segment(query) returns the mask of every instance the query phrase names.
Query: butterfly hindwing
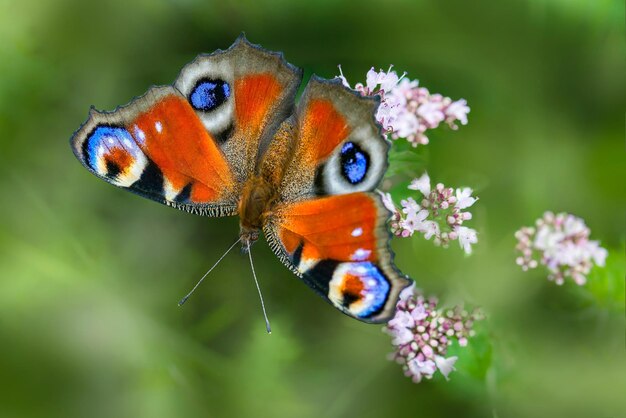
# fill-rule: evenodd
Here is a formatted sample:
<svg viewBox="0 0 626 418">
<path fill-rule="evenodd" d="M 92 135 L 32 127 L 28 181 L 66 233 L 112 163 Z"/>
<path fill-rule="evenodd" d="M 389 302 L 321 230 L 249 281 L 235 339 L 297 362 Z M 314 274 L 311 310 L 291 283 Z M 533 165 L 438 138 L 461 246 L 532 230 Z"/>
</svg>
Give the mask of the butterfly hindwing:
<svg viewBox="0 0 626 418">
<path fill-rule="evenodd" d="M 367 322 L 384 322 L 394 314 L 396 301 L 400 291 L 409 283 L 395 268 L 392 261 L 393 256 L 387 245 L 389 238 L 386 223 L 389 214 L 376 194 L 359 192 L 331 196 L 285 204 L 279 207 L 264 229 L 271 247 L 285 264 L 319 294 L 344 313 Z"/>
<path fill-rule="evenodd" d="M 296 93 L 302 79 L 302 71 L 285 61 L 282 54 L 271 52 L 250 43 L 241 35 L 229 49 L 199 56 L 193 61 L 184 67 L 175 83 L 175 87 L 186 97 L 207 130 L 218 142 L 232 168 L 239 183 L 243 184 L 254 172 L 258 157 L 273 135 L 279 124 L 293 112 Z"/>
<path fill-rule="evenodd" d="M 234 175 L 215 141 L 207 131 L 185 98 L 172 86 L 152 88 L 143 96 L 112 112 L 100 112 L 92 110 L 88 119 L 72 137 L 71 144 L 75 154 L 84 166 L 96 175 L 108 182 L 153 200 L 196 213 L 212 216 L 235 215 L 237 205 L 237 199 Z"/>
</svg>

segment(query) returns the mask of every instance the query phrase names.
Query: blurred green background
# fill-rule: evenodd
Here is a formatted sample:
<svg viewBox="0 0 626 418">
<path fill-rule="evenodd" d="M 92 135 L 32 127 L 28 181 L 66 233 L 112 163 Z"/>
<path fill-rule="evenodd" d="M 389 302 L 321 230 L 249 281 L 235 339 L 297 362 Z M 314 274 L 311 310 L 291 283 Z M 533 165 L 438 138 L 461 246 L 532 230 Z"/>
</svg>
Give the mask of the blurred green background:
<svg viewBox="0 0 626 418">
<path fill-rule="evenodd" d="M 611 280 L 623 289 L 626 192 L 624 188 L 624 112 L 625 107 L 624 2 L 615 0 L 421 1 L 356 2 L 264 0 L 246 1 L 20 1 L 0 0 L 0 327 L 0 417 L 533 417 L 626 417 L 626 363 L 623 294 L 553 286 L 541 270 L 523 274 L 514 263 L 514 231 L 549 210 L 570 212 L 584 218 L 597 239 L 610 251 L 608 275 L 594 271 L 597 280 Z M 182 309 L 175 304 L 234 239 L 238 231 L 237 219 L 205 219 L 171 209 L 115 188 L 93 177 L 74 159 L 67 141 L 85 119 L 90 105 L 109 110 L 146 91 L 151 84 L 171 84 L 182 67 L 199 53 L 228 47 L 241 31 L 265 48 L 283 51 L 291 63 L 330 78 L 340 63 L 350 82 L 363 81 L 370 66 L 405 70 L 433 92 L 467 100 L 471 108 L 469 125 L 456 132 L 444 128 L 430 134 L 431 144 L 422 150 L 431 178 L 451 186 L 472 186 L 481 199 L 472 210 L 480 241 L 469 258 L 456 245 L 445 251 L 420 238 L 393 241 L 397 264 L 428 294 L 437 294 L 443 302 L 481 305 L 489 318 L 483 325 L 481 353 L 461 358 L 449 383 L 440 378 L 417 385 L 403 376 L 399 367 L 385 358 L 392 345 L 380 327 L 359 323 L 335 311 L 287 271 L 262 241 L 253 250 L 274 333 L 266 336 L 255 287 L 245 257 L 230 254 Z"/>
</svg>

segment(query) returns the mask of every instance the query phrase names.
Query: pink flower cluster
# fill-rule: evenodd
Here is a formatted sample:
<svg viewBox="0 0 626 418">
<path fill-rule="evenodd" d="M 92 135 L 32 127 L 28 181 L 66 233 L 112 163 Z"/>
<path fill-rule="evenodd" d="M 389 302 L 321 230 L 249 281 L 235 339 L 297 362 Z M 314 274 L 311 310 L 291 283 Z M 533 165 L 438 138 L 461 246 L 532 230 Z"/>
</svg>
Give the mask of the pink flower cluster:
<svg viewBox="0 0 626 418">
<path fill-rule="evenodd" d="M 524 271 L 535 268 L 540 264 L 546 266 L 549 272 L 548 279 L 559 285 L 564 283 L 565 278 L 571 278 L 576 284 L 581 285 L 586 284 L 586 276 L 590 271 L 593 265 L 604 266 L 607 255 L 607 250 L 599 246 L 599 242 L 589 240 L 590 231 L 582 219 L 570 214 L 564 213 L 555 214 L 551 212 L 546 212 L 543 217 L 537 220 L 535 227 L 523 227 L 515 233 L 518 243 L 516 248 L 521 254 L 516 260 L 517 264 L 521 266 Z"/>
<path fill-rule="evenodd" d="M 430 379 L 438 369 L 447 380 L 450 372 L 454 370 L 454 365 L 457 360 L 456 356 L 446 357 L 448 348 L 455 340 L 463 347 L 467 345 L 469 337 L 473 336 L 475 332 L 472 328 L 474 322 L 483 318 L 481 313 L 477 310 L 470 313 L 459 307 L 445 311 L 437 307 L 438 302 L 433 297 L 427 300 L 415 290 L 414 285 L 402 291 L 397 306 L 396 314 L 383 330 L 392 337 L 392 343 L 395 347 L 395 352 L 391 354 L 390 358 L 402 365 L 406 376 L 411 377 L 415 383 L 419 383 L 423 378 Z"/>
<path fill-rule="evenodd" d="M 394 139 L 405 138 L 414 146 L 428 144 L 429 139 L 425 134 L 427 130 L 437 128 L 442 122 L 447 124 L 453 129 L 458 129 L 457 122 L 463 125 L 468 124 L 467 115 L 470 111 L 465 99 L 460 99 L 455 101 L 440 94 L 431 94 L 426 87 L 419 87 L 418 81 L 405 78 L 406 73 L 400 77 L 390 67 L 386 72 L 382 70 L 377 72 L 372 67 L 368 72 L 366 78 L 366 84 L 357 83 L 354 89 L 365 95 L 380 95 L 381 101 L 376 117 L 390 138 Z M 350 87 L 339 66 L 340 75 L 338 76 L 346 86 Z"/>
<path fill-rule="evenodd" d="M 437 184 L 435 188 L 431 189 L 430 179 L 427 173 L 418 178 L 413 180 L 407 188 L 418 191 L 423 195 L 420 203 L 411 197 L 401 201 L 401 211 L 396 207 L 389 193 L 381 193 L 383 202 L 392 213 L 391 224 L 391 230 L 396 236 L 405 237 L 411 236 L 416 232 L 422 233 L 427 240 L 433 237 L 436 245 L 448 246 L 450 241 L 458 240 L 461 247 L 469 255 L 472 251 L 472 244 L 477 244 L 477 233 L 474 229 L 463 226 L 464 221 L 472 220 L 472 213 L 462 211 L 473 205 L 479 199 L 471 196 L 472 192 L 470 188 L 455 189 L 445 187 L 442 183 Z"/>
</svg>

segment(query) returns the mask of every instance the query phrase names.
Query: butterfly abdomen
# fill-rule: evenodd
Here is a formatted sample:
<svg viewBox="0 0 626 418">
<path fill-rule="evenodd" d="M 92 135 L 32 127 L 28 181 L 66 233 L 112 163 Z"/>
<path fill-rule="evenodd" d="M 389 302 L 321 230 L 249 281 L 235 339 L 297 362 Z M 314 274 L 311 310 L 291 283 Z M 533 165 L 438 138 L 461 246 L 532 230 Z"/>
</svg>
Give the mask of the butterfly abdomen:
<svg viewBox="0 0 626 418">
<path fill-rule="evenodd" d="M 255 176 L 247 181 L 244 185 L 239 205 L 240 224 L 242 237 L 250 236 L 250 233 L 256 232 L 262 228 L 266 218 L 271 212 L 278 198 L 278 193 L 275 186 L 272 185 L 263 178 Z"/>
</svg>

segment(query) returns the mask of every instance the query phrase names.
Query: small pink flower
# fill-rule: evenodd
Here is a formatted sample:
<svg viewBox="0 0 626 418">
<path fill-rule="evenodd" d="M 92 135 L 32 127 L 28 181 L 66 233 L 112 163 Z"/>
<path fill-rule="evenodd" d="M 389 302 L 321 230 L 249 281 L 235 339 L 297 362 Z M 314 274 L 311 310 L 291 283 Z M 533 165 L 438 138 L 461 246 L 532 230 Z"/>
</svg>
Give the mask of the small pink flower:
<svg viewBox="0 0 626 418">
<path fill-rule="evenodd" d="M 424 221 L 422 231 L 425 237 L 428 241 L 431 237 L 439 235 L 440 230 L 439 225 L 439 224 L 434 221 Z"/>
<path fill-rule="evenodd" d="M 428 317 L 428 313 L 423 305 L 419 305 L 414 309 L 412 310 L 410 315 L 414 320 L 415 321 L 421 321 L 427 318 Z"/>
<path fill-rule="evenodd" d="M 462 226 L 457 226 L 455 231 L 458 235 L 459 244 L 466 254 L 471 254 L 472 250 L 471 245 L 477 243 L 477 232 L 473 229 Z"/>
<path fill-rule="evenodd" d="M 390 194 L 391 193 L 382 193 L 381 191 L 380 195 L 381 194 L 382 201 L 384 205 L 387 209 L 393 213 L 393 212 L 397 211 L 397 210 Z"/>
<path fill-rule="evenodd" d="M 404 311 L 396 315 L 393 319 L 389 321 L 388 326 L 396 328 L 410 328 L 414 326 L 415 322 L 413 313 L 408 312 Z"/>
<path fill-rule="evenodd" d="M 411 197 L 401 201 L 402 211 L 397 211 L 391 223 L 392 229 L 396 235 L 404 237 L 412 236 L 416 232 L 422 233 L 426 239 L 434 238 L 433 242 L 437 245 L 447 246 L 449 242 L 458 239 L 461 247 L 467 254 L 471 254 L 472 250 L 471 245 L 477 243 L 477 232 L 473 229 L 462 226 L 464 222 L 472 219 L 472 213 L 462 211 L 473 205 L 479 199 L 471 196 L 473 190 L 469 188 L 454 189 L 446 187 L 440 183 L 432 190 L 429 174 L 425 173 L 420 177 L 412 180 L 407 189 L 419 191 L 422 196 L 420 204 Z"/>
<path fill-rule="evenodd" d="M 428 215 L 428 211 L 423 209 L 416 212 L 411 212 L 407 213 L 406 218 L 401 221 L 403 227 L 411 231 L 411 234 L 415 232 L 415 231 L 419 231 L 423 230 L 424 226 L 424 221 Z"/>
<path fill-rule="evenodd" d="M 460 209 L 464 209 L 472 206 L 476 201 L 478 199 L 471 196 L 472 192 L 471 188 L 456 189 L 456 206 Z"/>
<path fill-rule="evenodd" d="M 456 356 L 446 357 L 448 348 L 454 341 L 458 341 L 460 346 L 467 346 L 467 339 L 474 334 L 472 327 L 475 322 L 482 319 L 482 314 L 476 310 L 470 314 L 459 306 L 446 311 L 437 308 L 437 300 L 433 298 L 427 300 L 412 286 L 402 291 L 401 296 L 396 306 L 396 314 L 383 330 L 392 337 L 394 352 L 389 358 L 401 364 L 406 375 L 411 378 L 415 383 L 419 383 L 422 379 L 431 379 L 437 370 L 447 379 L 450 373 L 455 370 L 454 365 L 457 360 Z"/>
<path fill-rule="evenodd" d="M 413 180 L 408 187 L 409 189 L 413 190 L 417 190 L 421 192 L 423 196 L 428 196 L 430 193 L 430 179 L 426 171 L 421 177 Z"/>
<path fill-rule="evenodd" d="M 460 125 L 466 125 L 468 122 L 467 115 L 470 111 L 470 110 L 465 99 L 461 99 L 451 103 L 445 110 L 446 118 L 446 122 L 454 129 L 458 128 L 454 125 L 454 121 L 457 120 L 462 124 Z"/>
<path fill-rule="evenodd" d="M 398 84 L 394 88 L 390 90 L 389 94 L 397 99 L 401 104 L 406 104 L 408 100 L 412 98 L 414 92 L 417 88 L 419 83 L 418 80 L 410 80 L 406 77 L 401 79 Z"/>
<path fill-rule="evenodd" d="M 441 103 L 431 102 L 426 102 L 417 108 L 417 115 L 422 118 L 426 125 L 431 129 L 437 127 L 445 118 L 442 108 Z"/>
<path fill-rule="evenodd" d="M 423 377 L 430 379 L 436 370 L 436 366 L 434 361 L 430 360 L 421 360 L 416 357 L 411 360 L 407 363 L 409 370 L 412 376 L 415 383 L 419 383 Z"/>
<path fill-rule="evenodd" d="M 600 244 L 596 241 L 589 241 L 588 243 L 587 250 L 590 254 L 593 259 L 594 263 L 599 266 L 605 266 L 605 261 L 608 255 L 608 251 L 598 245 Z"/>
<path fill-rule="evenodd" d="M 394 330 L 392 344 L 398 346 L 403 345 L 409 343 L 413 340 L 413 335 L 411 331 L 405 327 L 395 327 Z"/>
<path fill-rule="evenodd" d="M 416 291 L 416 287 L 415 282 L 412 282 L 410 286 L 405 287 L 400 293 L 399 298 L 399 302 L 405 302 L 414 295 Z"/>
<path fill-rule="evenodd" d="M 443 374 L 446 380 L 449 380 L 448 376 L 451 372 L 455 370 L 454 365 L 458 359 L 458 357 L 454 356 L 447 358 L 447 359 L 441 356 L 435 356 L 435 363 L 440 372 Z"/>
<path fill-rule="evenodd" d="M 386 71 L 382 70 L 376 71 L 373 67 L 367 72 L 365 85 L 358 83 L 353 88 L 364 96 L 379 95 L 382 99 L 375 117 L 392 140 L 404 138 L 414 146 L 429 144 L 429 139 L 425 132 L 429 129 L 435 129 L 444 121 L 453 129 L 457 129 L 456 121 L 463 125 L 468 124 L 467 115 L 470 110 L 465 99 L 455 101 L 439 94 L 431 94 L 425 87 L 419 87 L 418 80 L 410 80 L 405 77 L 406 73 L 399 77 L 391 67 Z M 339 66 L 340 75 L 338 77 L 346 87 L 350 86 L 342 71 L 341 66 Z"/>
<path fill-rule="evenodd" d="M 366 76 L 366 85 L 369 91 L 373 92 L 376 88 L 379 83 L 379 73 L 375 71 L 374 67 L 372 67 L 368 72 Z"/>
<path fill-rule="evenodd" d="M 420 125 L 418 118 L 415 114 L 405 111 L 403 111 L 398 113 L 391 127 L 395 134 L 399 137 L 408 137 L 415 133 L 418 129 Z"/>
<path fill-rule="evenodd" d="M 386 100 L 381 102 L 379 106 L 377 111 L 376 116 L 377 121 L 381 124 L 385 132 L 392 132 L 396 129 L 395 127 L 398 123 L 398 119 L 403 110 L 399 105 L 390 100 Z"/>
<path fill-rule="evenodd" d="M 386 73 L 381 70 L 379 73 L 379 82 L 381 90 L 386 91 L 384 92 L 390 91 L 397 85 L 399 81 L 399 77 L 395 71 L 391 71 L 391 66 Z"/>
<path fill-rule="evenodd" d="M 420 207 L 415 200 L 411 197 L 410 197 L 405 200 L 401 201 L 402 208 L 403 206 L 402 212 L 406 214 L 416 214 L 420 209 Z"/>
<path fill-rule="evenodd" d="M 544 265 L 548 271 L 548 279 L 559 285 L 563 284 L 566 278 L 569 278 L 577 284 L 583 286 L 586 282 L 586 278 L 594 264 L 600 266 L 604 266 L 607 252 L 604 248 L 600 247 L 599 242 L 589 240 L 590 231 L 582 219 L 566 213 L 555 214 L 551 212 L 546 212 L 543 217 L 537 220 L 534 227 L 523 227 L 515 233 L 518 243 L 516 248 L 521 254 L 516 258 L 516 262 L 524 271 L 535 268 L 540 264 Z"/>
</svg>

